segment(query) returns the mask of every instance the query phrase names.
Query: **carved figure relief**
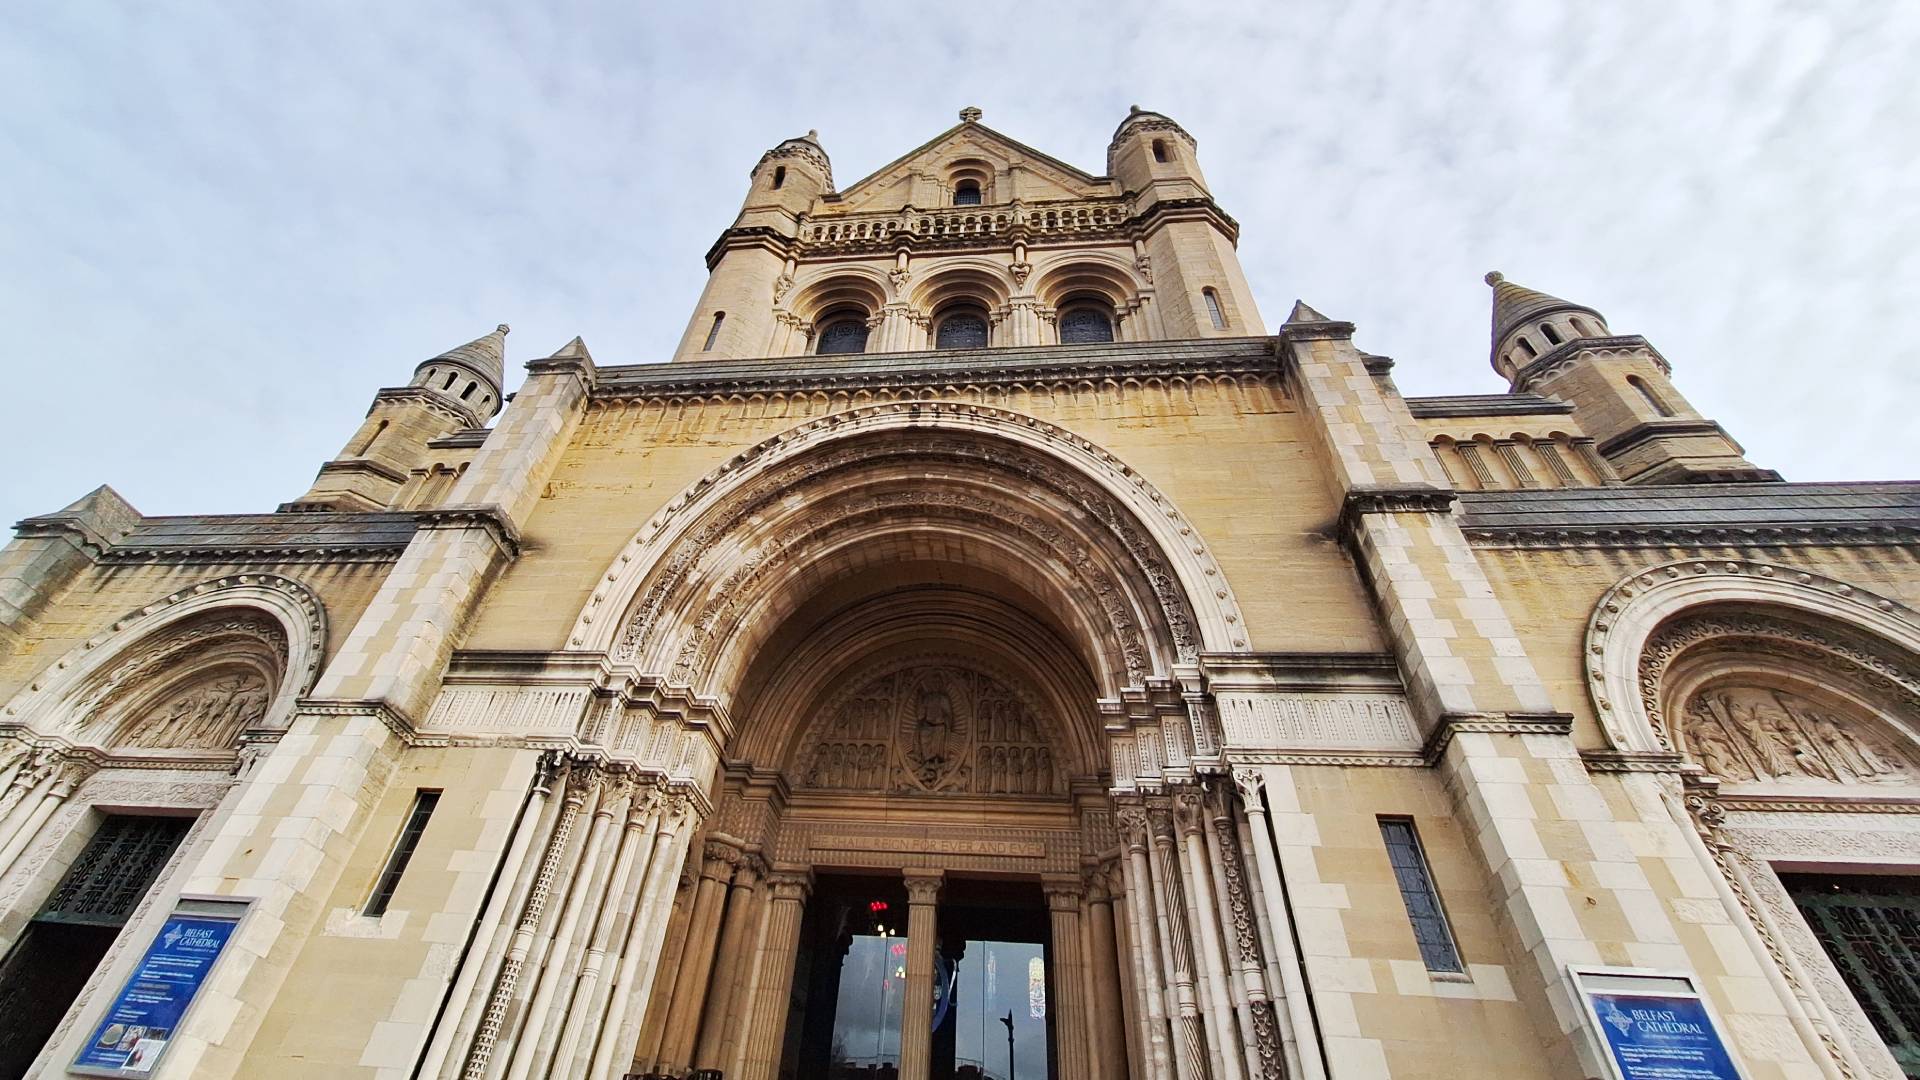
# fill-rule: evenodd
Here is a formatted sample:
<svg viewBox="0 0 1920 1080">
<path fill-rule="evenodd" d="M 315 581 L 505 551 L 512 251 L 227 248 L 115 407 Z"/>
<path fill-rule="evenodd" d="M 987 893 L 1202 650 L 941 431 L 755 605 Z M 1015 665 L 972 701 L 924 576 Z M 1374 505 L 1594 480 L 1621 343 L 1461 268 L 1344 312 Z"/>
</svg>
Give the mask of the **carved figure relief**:
<svg viewBox="0 0 1920 1080">
<path fill-rule="evenodd" d="M 198 683 L 176 692 L 127 729 L 120 741 L 123 745 L 148 748 L 226 748 L 240 732 L 263 718 L 270 697 L 266 681 L 256 673 L 245 672 Z"/>
<path fill-rule="evenodd" d="M 1759 686 L 1723 686 L 1697 693 L 1688 705 L 1684 726 L 1687 749 L 1706 769 L 1727 782 L 1816 782 L 1854 784 L 1914 782 L 1916 771 L 1904 755 L 1867 730 L 1866 725 L 1791 691 Z"/>
<path fill-rule="evenodd" d="M 847 790 L 989 794 L 1053 794 L 1065 789 L 1046 737 L 1051 724 L 1036 715 L 1025 699 L 992 676 L 957 666 L 928 664 L 908 667 L 871 679 L 816 720 L 801 779 L 803 786 Z"/>
</svg>

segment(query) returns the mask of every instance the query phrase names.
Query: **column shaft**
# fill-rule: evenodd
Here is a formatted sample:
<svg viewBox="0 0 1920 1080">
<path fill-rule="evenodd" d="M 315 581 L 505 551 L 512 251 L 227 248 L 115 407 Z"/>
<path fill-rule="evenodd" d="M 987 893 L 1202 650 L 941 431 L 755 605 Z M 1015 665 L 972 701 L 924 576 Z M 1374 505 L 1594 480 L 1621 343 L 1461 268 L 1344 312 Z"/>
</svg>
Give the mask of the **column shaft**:
<svg viewBox="0 0 1920 1080">
<path fill-rule="evenodd" d="M 659 978 L 652 987 L 648 1008 L 636 1047 L 636 1062 L 649 1067 L 657 1058 L 665 1031 L 667 1016 L 682 973 L 682 960 L 687 946 L 692 917 L 701 879 L 696 873 L 693 879 L 677 890 L 663 940 Z"/>
<path fill-rule="evenodd" d="M 1192 954 L 1181 884 L 1175 876 L 1177 864 L 1170 815 L 1166 810 L 1149 811 L 1153 835 L 1147 854 L 1149 871 L 1155 886 L 1156 917 L 1162 937 L 1162 949 L 1172 975 L 1172 985 L 1176 1014 L 1173 1020 L 1175 1065 L 1182 1077 L 1203 1080 L 1208 1076 L 1206 1049 L 1192 965 Z"/>
<path fill-rule="evenodd" d="M 1180 834 L 1185 860 L 1187 892 L 1197 922 L 1201 967 L 1209 987 L 1211 1028 L 1216 1062 L 1227 1080 L 1243 1080 L 1247 1074 L 1243 1045 L 1251 1040 L 1251 1032 L 1240 1033 L 1227 981 L 1228 956 L 1219 923 L 1218 906 L 1213 887 L 1213 873 L 1205 847 L 1206 810 L 1197 795 L 1186 794 L 1181 797 Z"/>
<path fill-rule="evenodd" d="M 769 912 L 758 986 L 747 1032 L 742 1080 L 774 1080 L 780 1064 L 808 881 L 807 874 L 776 874 L 770 881 Z"/>
<path fill-rule="evenodd" d="M 693 912 L 689 920 L 688 943 L 682 957 L 683 972 L 676 984 L 656 1059 L 651 1063 L 658 1072 L 680 1072 L 690 1065 L 703 1007 L 710 983 L 718 935 L 732 867 L 726 856 L 738 857 L 733 848 L 711 843 L 706 846 L 701 880 L 697 886 Z"/>
<path fill-rule="evenodd" d="M 742 865 L 737 869 L 729 895 L 716 955 L 709 981 L 706 1006 L 700 1025 L 700 1035 L 693 1063 L 698 1068 L 724 1069 L 728 1022 L 735 992 L 740 982 L 740 966 L 757 928 L 753 921 L 759 873 L 750 865 Z"/>
<path fill-rule="evenodd" d="M 641 1016 L 648 1007 L 657 966 L 672 881 L 679 872 L 693 825 L 683 803 L 669 808 L 670 815 L 656 832 L 632 922 L 628 928 L 613 992 L 586 1077 L 590 1080 L 612 1080 L 617 1065 L 622 1072 L 633 1063 Z"/>
<path fill-rule="evenodd" d="M 552 1054 L 553 1070 L 569 1076 L 578 1074 L 570 1067 L 590 1023 L 597 1028 L 605 1002 L 604 993 L 611 988 L 614 973 L 606 970 L 619 962 L 619 942 L 635 914 L 633 904 L 638 901 L 632 883 L 646 872 L 646 859 L 657 822 L 658 803 L 651 791 L 638 791 L 631 797 L 612 868 L 592 926 L 578 979 L 564 1011 L 560 1037 Z"/>
<path fill-rule="evenodd" d="M 944 875 L 942 871 L 908 870 L 904 875 L 909 898 L 909 912 L 905 994 L 901 1024 L 901 1045 L 900 1080 L 928 1080 L 930 1070 L 934 959 L 937 942 L 937 902 Z"/>
<path fill-rule="evenodd" d="M 1123 1023 L 1122 986 L 1115 933 L 1115 914 L 1113 899 L 1102 888 L 1089 903 L 1089 959 L 1090 983 L 1093 989 L 1090 1005 L 1094 1023 L 1094 1041 L 1100 1049 L 1099 1058 L 1105 1076 L 1118 1078 L 1128 1076 L 1128 1047 Z"/>
<path fill-rule="evenodd" d="M 1161 962 L 1163 954 L 1157 940 L 1159 925 L 1154 908 L 1146 835 L 1147 826 L 1144 811 L 1131 807 L 1120 814 L 1126 837 L 1126 909 L 1131 918 L 1131 954 L 1134 966 L 1135 1002 L 1138 1015 L 1142 1058 L 1150 1080 L 1171 1080 L 1175 1075 L 1171 1047 Z"/>
<path fill-rule="evenodd" d="M 1083 958 L 1080 941 L 1080 890 L 1076 880 L 1071 886 L 1048 888 L 1046 893 L 1049 907 L 1054 973 L 1055 1049 L 1060 1080 L 1094 1080 L 1087 1064 L 1088 1020 L 1084 990 Z"/>
<path fill-rule="evenodd" d="M 1254 860 L 1273 926 L 1272 931 L 1285 1008 L 1295 1034 L 1302 1080 L 1326 1080 L 1327 1070 L 1310 1007 L 1280 869 L 1280 865 L 1262 794 L 1265 781 L 1259 769 L 1243 767 L 1235 770 L 1235 779 L 1240 788 L 1250 821 L 1249 828 L 1253 841 Z"/>
</svg>

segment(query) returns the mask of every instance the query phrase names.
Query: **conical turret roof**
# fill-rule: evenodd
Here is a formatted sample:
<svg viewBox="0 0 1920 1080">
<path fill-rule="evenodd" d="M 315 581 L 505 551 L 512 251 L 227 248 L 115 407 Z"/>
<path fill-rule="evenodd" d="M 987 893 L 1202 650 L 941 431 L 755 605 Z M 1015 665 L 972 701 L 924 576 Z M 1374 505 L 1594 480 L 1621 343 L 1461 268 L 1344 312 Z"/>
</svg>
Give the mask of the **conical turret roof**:
<svg viewBox="0 0 1920 1080">
<path fill-rule="evenodd" d="M 491 381 L 496 390 L 503 386 L 504 374 L 504 341 L 511 328 L 505 324 L 500 324 L 491 332 L 479 338 L 438 355 L 422 364 L 453 363 L 462 365 Z"/>
<path fill-rule="evenodd" d="M 1491 349 L 1497 357 L 1507 336 L 1522 325 L 1559 311 L 1575 311 L 1587 313 L 1604 323 L 1604 316 L 1591 307 L 1575 303 L 1508 281 L 1500 271 L 1494 270 L 1485 274 L 1485 280 L 1493 289 Z"/>
</svg>

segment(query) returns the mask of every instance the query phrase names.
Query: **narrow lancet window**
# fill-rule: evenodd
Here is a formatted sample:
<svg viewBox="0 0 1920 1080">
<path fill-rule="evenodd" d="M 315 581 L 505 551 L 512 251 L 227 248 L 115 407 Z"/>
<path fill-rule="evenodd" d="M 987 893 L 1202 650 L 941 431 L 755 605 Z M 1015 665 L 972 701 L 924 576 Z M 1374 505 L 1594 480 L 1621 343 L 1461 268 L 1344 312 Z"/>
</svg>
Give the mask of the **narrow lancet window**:
<svg viewBox="0 0 1920 1080">
<path fill-rule="evenodd" d="M 777 190 L 782 187 L 786 173 L 785 166 L 777 166 L 774 172 L 771 185 L 773 189 Z"/>
<path fill-rule="evenodd" d="M 1556 346 L 1562 344 L 1563 340 L 1557 329 L 1550 323 L 1542 323 L 1541 328 L 1543 334 L 1551 344 Z"/>
<path fill-rule="evenodd" d="M 1203 297 L 1212 327 L 1217 330 L 1223 330 L 1227 328 L 1226 320 L 1216 291 L 1210 287 L 1203 289 Z"/>
<path fill-rule="evenodd" d="M 1654 410 L 1660 417 L 1671 417 L 1675 415 L 1674 410 L 1637 375 L 1627 375 L 1626 380 L 1643 398 Z"/>
<path fill-rule="evenodd" d="M 1155 162 L 1160 163 L 1166 163 L 1169 159 L 1167 149 L 1164 140 L 1158 139 L 1154 139 L 1151 144 L 1152 152 Z"/>
<path fill-rule="evenodd" d="M 1464 973 L 1464 967 L 1412 821 L 1406 818 L 1380 817 L 1379 823 L 1395 877 L 1411 922 L 1422 959 L 1429 972 Z"/>
<path fill-rule="evenodd" d="M 701 350 L 705 352 L 713 349 L 725 318 L 725 311 L 715 313 Z"/>
<path fill-rule="evenodd" d="M 365 915 L 377 917 L 385 913 L 440 797 L 440 791 L 423 789 L 418 791 L 403 828 L 371 894 L 364 910 Z"/>
</svg>

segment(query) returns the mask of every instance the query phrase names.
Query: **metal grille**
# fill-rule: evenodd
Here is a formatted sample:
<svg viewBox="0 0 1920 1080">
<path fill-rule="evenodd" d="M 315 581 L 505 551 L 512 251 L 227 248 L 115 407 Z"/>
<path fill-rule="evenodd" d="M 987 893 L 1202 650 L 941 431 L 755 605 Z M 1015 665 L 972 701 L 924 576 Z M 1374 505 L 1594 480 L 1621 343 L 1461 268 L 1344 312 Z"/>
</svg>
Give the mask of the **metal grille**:
<svg viewBox="0 0 1920 1080">
<path fill-rule="evenodd" d="M 937 328 L 935 345 L 937 349 L 985 348 L 988 343 L 989 331 L 986 319 L 975 314 L 963 313 L 950 316 L 942 320 Z"/>
<path fill-rule="evenodd" d="M 1431 972 L 1463 972 L 1462 964 L 1412 822 L 1405 819 L 1381 818 L 1379 822 L 1393 869 L 1424 964 Z"/>
<path fill-rule="evenodd" d="M 868 327 L 862 322 L 849 319 L 830 323 L 820 331 L 817 353 L 821 355 L 864 353 L 868 338 Z"/>
<path fill-rule="evenodd" d="M 1059 334 L 1062 344 L 1095 343 L 1113 342 L 1114 338 L 1112 321 L 1105 313 L 1093 308 L 1079 308 L 1068 312 L 1062 316 L 1059 325 Z"/>
<path fill-rule="evenodd" d="M 166 864 L 192 824 L 192 818 L 108 815 L 35 919 L 43 921 L 118 927 L 123 924 Z"/>
<path fill-rule="evenodd" d="M 1783 876 L 1783 880 L 1806 920 L 1870 1021 L 1909 1077 L 1920 1077 L 1920 879 L 1865 876 L 1833 877 Z"/>
</svg>

